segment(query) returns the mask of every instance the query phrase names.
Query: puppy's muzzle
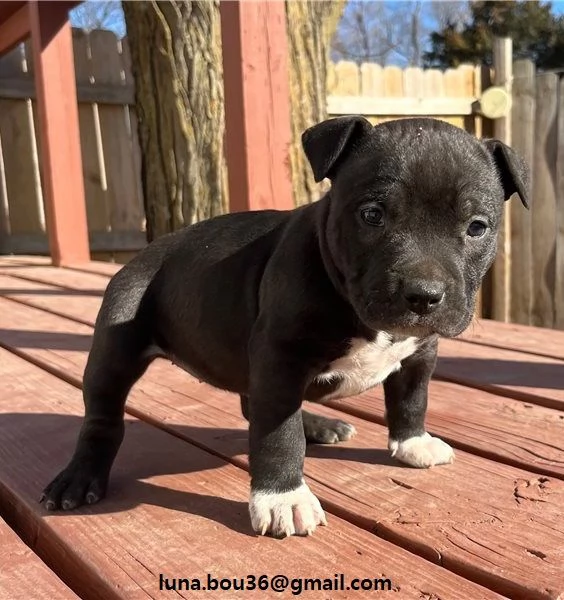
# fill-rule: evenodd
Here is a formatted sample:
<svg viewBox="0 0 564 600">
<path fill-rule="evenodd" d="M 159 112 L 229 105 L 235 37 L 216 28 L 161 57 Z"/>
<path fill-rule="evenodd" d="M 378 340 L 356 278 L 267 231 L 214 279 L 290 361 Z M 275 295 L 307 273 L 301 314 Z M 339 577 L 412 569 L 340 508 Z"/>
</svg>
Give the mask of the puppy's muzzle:
<svg viewBox="0 0 564 600">
<path fill-rule="evenodd" d="M 444 302 L 446 286 L 444 282 L 434 280 L 418 279 L 411 279 L 408 281 L 404 282 L 402 291 L 409 310 L 419 315 L 426 315 L 435 311 Z"/>
</svg>

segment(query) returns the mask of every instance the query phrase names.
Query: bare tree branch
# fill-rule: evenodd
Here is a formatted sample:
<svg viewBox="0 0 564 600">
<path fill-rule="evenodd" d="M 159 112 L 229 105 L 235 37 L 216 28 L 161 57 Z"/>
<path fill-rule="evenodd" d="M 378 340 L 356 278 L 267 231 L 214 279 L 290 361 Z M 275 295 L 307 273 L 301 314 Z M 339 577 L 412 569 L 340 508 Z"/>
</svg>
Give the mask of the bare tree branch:
<svg viewBox="0 0 564 600">
<path fill-rule="evenodd" d="M 436 30 L 441 30 L 449 25 L 453 25 L 456 29 L 460 29 L 470 18 L 471 14 L 469 2 L 445 0 L 446 1 L 435 2 L 431 2 L 432 13 L 437 23 Z"/>
<path fill-rule="evenodd" d="M 352 60 L 358 63 L 367 62 L 376 62 L 384 65 L 393 62 L 405 65 L 422 66 L 423 50 L 428 46 L 430 33 L 434 29 L 440 29 L 442 23 L 451 23 L 461 27 L 470 14 L 469 3 L 462 1 L 436 1 L 408 0 L 398 1 L 366 0 L 349 0 L 332 44 L 332 55 L 335 60 Z"/>
<path fill-rule="evenodd" d="M 70 21 L 73 26 L 89 31 L 96 29 L 104 29 L 113 31 L 120 38 L 125 36 L 125 23 L 122 6 L 120 0 L 112 0 L 102 1 L 86 0 L 73 9 L 70 13 Z"/>
</svg>

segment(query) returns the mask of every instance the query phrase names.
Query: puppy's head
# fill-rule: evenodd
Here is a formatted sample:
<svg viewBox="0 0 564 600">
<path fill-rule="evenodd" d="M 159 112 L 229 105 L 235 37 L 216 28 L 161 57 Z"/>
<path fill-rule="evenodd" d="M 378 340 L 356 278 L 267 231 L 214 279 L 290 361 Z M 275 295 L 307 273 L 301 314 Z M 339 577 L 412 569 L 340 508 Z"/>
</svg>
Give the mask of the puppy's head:
<svg viewBox="0 0 564 600">
<path fill-rule="evenodd" d="M 525 165 L 512 149 L 497 140 L 480 141 L 463 130 L 439 120 L 423 118 L 398 120 L 374 126 L 362 117 L 353 116 L 327 120 L 305 131 L 302 137 L 303 146 L 317 182 L 327 177 L 331 180 L 330 207 L 325 232 L 328 252 L 348 298 L 362 321 L 370 328 L 421 336 L 436 333 L 449 337 L 460 334 L 471 322 L 479 283 L 494 260 L 503 206 L 514 192 L 528 208 L 528 177 Z"/>
</svg>

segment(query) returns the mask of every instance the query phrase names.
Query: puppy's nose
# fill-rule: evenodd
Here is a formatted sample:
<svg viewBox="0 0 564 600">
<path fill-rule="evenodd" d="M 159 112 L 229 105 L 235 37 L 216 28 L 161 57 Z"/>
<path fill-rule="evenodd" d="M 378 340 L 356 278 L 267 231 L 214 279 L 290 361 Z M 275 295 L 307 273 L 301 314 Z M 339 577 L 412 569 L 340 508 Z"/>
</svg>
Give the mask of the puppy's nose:
<svg viewBox="0 0 564 600">
<path fill-rule="evenodd" d="M 443 301 L 445 294 L 445 284 L 438 281 L 432 281 L 421 279 L 415 279 L 404 283 L 404 296 L 408 304 L 411 311 L 421 315 L 430 313 L 438 307 Z"/>
</svg>

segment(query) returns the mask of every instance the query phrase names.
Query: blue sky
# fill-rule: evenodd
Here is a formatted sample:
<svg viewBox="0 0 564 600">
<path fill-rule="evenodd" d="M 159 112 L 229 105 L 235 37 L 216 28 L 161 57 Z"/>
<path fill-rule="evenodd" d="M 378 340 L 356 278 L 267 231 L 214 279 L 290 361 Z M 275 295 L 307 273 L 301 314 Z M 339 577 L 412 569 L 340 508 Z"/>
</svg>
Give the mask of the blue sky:
<svg viewBox="0 0 564 600">
<path fill-rule="evenodd" d="M 78 27 L 84 27 L 88 28 L 89 22 L 96 21 L 102 21 L 104 28 L 114 31 L 118 37 L 123 37 L 126 32 L 125 23 L 121 6 L 121 2 L 115 0 L 111 1 L 87 0 L 70 12 L 70 17 L 72 25 Z M 430 30 L 436 29 L 436 25 L 430 11 L 423 10 L 423 14 L 425 15 L 423 25 Z M 564 0 L 555 0 L 551 3 L 555 14 L 564 14 Z M 387 4 L 393 12 L 396 7 L 401 10 L 402 0 L 387 1 Z M 391 59 L 393 63 L 402 64 L 399 58 L 397 60 Z M 431 0 L 423 0 L 424 5 Z"/>
</svg>

